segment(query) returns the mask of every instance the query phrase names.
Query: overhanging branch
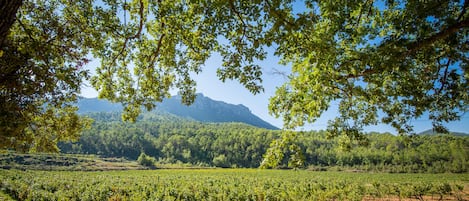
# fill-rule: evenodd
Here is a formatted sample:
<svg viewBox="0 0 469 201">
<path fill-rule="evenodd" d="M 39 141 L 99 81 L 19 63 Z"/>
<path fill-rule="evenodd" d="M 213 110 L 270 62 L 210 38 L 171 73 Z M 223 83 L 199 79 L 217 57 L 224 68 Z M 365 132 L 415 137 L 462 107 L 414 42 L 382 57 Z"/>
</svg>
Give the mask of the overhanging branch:
<svg viewBox="0 0 469 201">
<path fill-rule="evenodd" d="M 415 41 L 410 43 L 406 45 L 407 49 L 407 51 L 403 54 L 413 54 L 417 51 L 434 43 L 439 40 L 446 38 L 451 35 L 459 31 L 460 29 L 469 27 L 469 19 L 464 20 L 452 25 L 429 37 L 424 39 Z"/>
<path fill-rule="evenodd" d="M 413 55 L 418 51 L 433 44 L 438 41 L 446 38 L 456 33 L 462 29 L 469 27 L 469 19 L 464 19 L 466 20 L 461 21 L 446 28 L 426 38 L 408 43 L 406 46 L 407 51 L 402 52 L 394 57 L 401 59 L 409 55 Z M 369 75 L 374 74 L 378 72 L 378 70 L 374 68 L 369 68 L 357 73 L 344 75 L 339 78 L 344 79 L 348 79 L 362 77 Z M 345 63 L 341 64 L 342 66 L 350 62 Z M 369 56 L 367 55 L 360 55 L 363 56 Z M 358 60 L 362 60 L 360 57 Z M 383 47 L 387 45 L 384 44 Z"/>
</svg>

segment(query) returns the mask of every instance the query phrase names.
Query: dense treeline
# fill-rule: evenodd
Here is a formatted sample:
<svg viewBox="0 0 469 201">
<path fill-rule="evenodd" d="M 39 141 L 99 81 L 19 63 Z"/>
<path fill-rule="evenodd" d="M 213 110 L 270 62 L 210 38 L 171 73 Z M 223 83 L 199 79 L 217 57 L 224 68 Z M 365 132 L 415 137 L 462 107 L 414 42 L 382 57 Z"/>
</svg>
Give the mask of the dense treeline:
<svg viewBox="0 0 469 201">
<path fill-rule="evenodd" d="M 237 123 L 227 123 L 221 124 L 196 122 L 170 115 L 152 112 L 144 114 L 137 123 L 121 123 L 119 113 L 98 113 L 90 115 L 95 120 L 92 129 L 85 131 L 79 141 L 75 143 L 63 143 L 59 145 L 63 153 L 82 153 L 97 154 L 109 157 L 123 157 L 136 160 L 141 153 L 157 158 L 159 163 L 187 163 L 203 166 L 232 167 L 258 167 L 262 161 L 262 157 L 272 141 L 280 137 L 281 131 L 268 130 Z M 370 141 L 367 147 L 356 147 L 349 151 L 341 151 L 339 144 L 339 139 L 327 139 L 325 131 L 313 131 L 311 132 L 298 132 L 295 138 L 295 142 L 301 149 L 306 167 L 322 170 L 330 168 L 340 169 L 344 168 L 361 170 L 393 172 L 467 172 L 469 165 L 469 137 L 462 137 L 447 135 L 433 135 L 402 137 L 386 134 L 370 133 L 368 137 Z M 288 152 L 281 167 L 288 167 Z"/>
<path fill-rule="evenodd" d="M 76 143 L 59 144 L 63 153 L 83 153 L 96 154 L 111 157 L 125 157 L 131 159 L 137 159 L 141 152 L 158 159 L 163 163 L 174 163 L 179 162 L 205 166 L 236 167 L 258 167 L 263 154 L 268 147 L 270 142 L 279 136 L 279 132 L 258 128 L 244 124 L 236 123 L 201 123 L 184 119 L 168 114 L 147 113 L 142 116 L 137 123 L 121 123 L 119 113 L 98 113 L 90 116 L 96 120 L 91 129 L 83 133 L 81 139 Z"/>
</svg>

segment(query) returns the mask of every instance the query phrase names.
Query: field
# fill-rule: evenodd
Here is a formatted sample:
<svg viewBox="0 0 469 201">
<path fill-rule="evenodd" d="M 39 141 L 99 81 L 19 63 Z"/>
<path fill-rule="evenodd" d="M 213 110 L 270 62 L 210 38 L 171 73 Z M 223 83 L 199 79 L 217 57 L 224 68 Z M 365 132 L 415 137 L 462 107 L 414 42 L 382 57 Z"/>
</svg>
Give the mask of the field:
<svg viewBox="0 0 469 201">
<path fill-rule="evenodd" d="M 0 200 L 5 199 L 9 196 L 16 200 L 469 200 L 469 174 L 398 174 L 376 173 L 326 172 L 279 170 L 237 169 L 194 169 L 192 170 L 137 170 L 115 171 L 95 171 L 91 172 L 75 171 L 0 170 L 1 191 Z"/>
<path fill-rule="evenodd" d="M 31 170 L 50 170 L 73 171 L 94 171 L 101 170 L 99 171 L 112 170 L 126 170 L 149 169 L 139 165 L 136 161 L 131 161 L 121 158 L 103 158 L 92 155 L 86 155 L 54 154 L 21 154 L 8 152 L 2 153 L 0 151 L 0 169 L 8 169 Z"/>
</svg>

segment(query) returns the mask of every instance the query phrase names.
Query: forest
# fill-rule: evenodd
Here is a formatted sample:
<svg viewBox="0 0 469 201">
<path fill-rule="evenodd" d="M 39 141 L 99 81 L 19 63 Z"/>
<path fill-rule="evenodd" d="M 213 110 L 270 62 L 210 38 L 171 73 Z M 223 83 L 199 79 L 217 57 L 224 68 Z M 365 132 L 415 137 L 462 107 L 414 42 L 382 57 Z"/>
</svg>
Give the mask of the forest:
<svg viewBox="0 0 469 201">
<path fill-rule="evenodd" d="M 264 155 L 272 142 L 282 137 L 282 131 L 263 129 L 239 123 L 203 123 L 165 113 L 151 112 L 144 113 L 136 123 L 121 123 L 120 113 L 92 113 L 87 116 L 96 119 L 90 130 L 84 131 L 79 141 L 75 142 L 59 143 L 59 147 L 63 153 L 95 154 L 107 157 L 123 157 L 134 161 L 143 153 L 156 159 L 159 164 L 182 164 L 206 167 L 224 167 L 255 168 L 259 167 Z M 365 171 L 411 173 L 419 172 L 436 173 L 450 172 L 455 173 L 464 173 L 468 171 L 469 163 L 469 137 L 448 134 L 442 135 L 422 135 L 398 136 L 387 133 L 370 133 L 366 135 L 369 141 L 367 145 L 355 145 L 349 150 L 344 150 L 340 145 L 340 138 L 328 138 L 326 131 L 310 131 L 306 132 L 296 132 L 295 137 L 290 143 L 299 146 L 298 152 L 303 163 L 299 167 L 289 163 L 295 153 L 287 149 L 284 158 L 277 168 L 307 168 L 315 170 L 350 170 Z"/>
</svg>

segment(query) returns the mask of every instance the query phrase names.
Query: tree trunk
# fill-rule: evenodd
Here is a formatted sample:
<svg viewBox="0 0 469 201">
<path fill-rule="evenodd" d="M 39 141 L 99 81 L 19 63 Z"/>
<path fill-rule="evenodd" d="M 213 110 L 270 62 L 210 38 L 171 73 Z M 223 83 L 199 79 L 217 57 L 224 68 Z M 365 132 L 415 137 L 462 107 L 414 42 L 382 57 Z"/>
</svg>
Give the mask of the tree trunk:
<svg viewBox="0 0 469 201">
<path fill-rule="evenodd" d="M 4 46 L 3 45 L 10 29 L 16 19 L 16 15 L 19 8 L 22 4 L 23 0 L 0 0 L 0 48 Z"/>
</svg>

